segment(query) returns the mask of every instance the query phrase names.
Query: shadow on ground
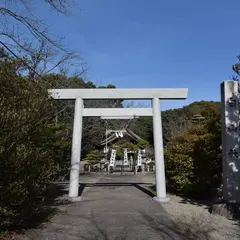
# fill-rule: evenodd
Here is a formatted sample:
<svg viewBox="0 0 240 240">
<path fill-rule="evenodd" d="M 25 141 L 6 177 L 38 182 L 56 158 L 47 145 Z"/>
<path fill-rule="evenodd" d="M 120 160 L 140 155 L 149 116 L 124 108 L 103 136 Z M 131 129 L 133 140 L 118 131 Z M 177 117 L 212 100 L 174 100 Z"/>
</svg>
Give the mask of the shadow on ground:
<svg viewBox="0 0 240 240">
<path fill-rule="evenodd" d="M 139 227 L 139 233 L 142 236 L 131 235 L 131 232 L 127 229 L 122 228 L 121 231 L 119 228 L 115 233 L 106 230 L 106 228 L 98 219 L 93 213 L 87 217 L 82 218 L 90 223 L 89 224 L 95 229 L 86 235 L 86 232 L 84 235 L 78 234 L 78 239 L 83 240 L 110 240 L 114 239 L 118 240 L 135 239 L 156 239 L 155 237 L 157 236 L 157 239 L 171 240 L 178 240 L 182 239 L 191 240 L 208 240 L 212 239 L 210 235 L 215 229 L 211 228 L 207 229 L 203 229 L 199 228 L 198 231 L 191 226 L 184 223 L 179 222 L 176 224 L 169 223 L 167 222 L 163 222 L 156 218 L 145 213 L 140 213 L 141 215 L 136 223 Z M 144 225 L 144 232 L 141 232 L 141 229 Z M 152 230 L 155 234 L 153 237 L 151 234 Z"/>
<path fill-rule="evenodd" d="M 181 198 L 179 202 L 179 203 L 186 204 L 190 204 L 192 205 L 205 207 L 205 209 L 209 209 L 212 204 L 213 203 L 209 200 L 202 200 L 198 199 L 188 198 L 182 195 L 181 194 L 174 191 L 169 191 L 168 189 L 168 193 L 172 195 L 173 197 L 174 195 Z M 150 192 L 151 190 L 153 194 L 154 194 L 156 190 L 156 186 L 154 185 L 150 185 L 152 186 L 148 187 Z"/>
<path fill-rule="evenodd" d="M 70 203 L 71 202 L 62 196 L 66 196 L 67 191 L 66 190 L 66 186 L 59 184 L 51 184 L 39 198 L 39 202 L 38 207 L 34 209 L 33 213 L 26 219 L 15 219 L 14 222 L 18 222 L 18 224 L 15 224 L 11 226 L 7 229 L 2 229 L 2 231 L 8 231 L 19 232 L 23 230 L 26 230 L 38 227 L 39 225 L 40 224 L 47 221 L 58 212 L 58 207 L 61 206 L 65 205 Z"/>
<path fill-rule="evenodd" d="M 181 221 L 178 221 L 174 223 L 167 221 L 166 222 L 153 215 L 153 216 L 145 212 L 138 212 L 139 216 L 136 221 L 137 221 L 136 225 L 139 226 L 139 231 L 146 228 L 151 229 L 158 235 L 160 239 L 172 240 L 183 239 L 196 240 L 194 239 L 208 240 L 212 239 L 211 234 L 216 230 L 211 226 L 199 226 L 196 220 L 192 219 L 191 225 Z M 24 223 L 27 225 L 21 227 L 26 229 L 37 228 L 42 222 L 48 222 L 50 218 L 58 212 L 58 207 L 63 205 L 70 204 L 70 200 L 67 200 L 68 187 L 68 183 L 61 184 L 54 184 L 46 190 L 44 194 L 45 198 L 45 203 L 40 212 L 32 217 L 31 221 Z M 93 226 L 94 230 L 89 233 L 89 235 L 78 235 L 78 239 L 91 240 L 107 240 L 114 239 L 122 240 L 129 239 L 129 232 L 124 229 L 119 229 L 115 232 L 111 232 L 103 223 L 99 221 L 97 217 L 92 210 L 90 215 L 84 215 L 78 217 L 86 220 Z M 155 195 L 149 186 L 151 186 L 151 183 L 121 182 L 116 182 L 112 183 L 106 182 L 101 183 L 82 183 L 79 187 L 79 195 L 82 195 L 86 187 L 101 187 L 112 188 L 120 186 L 133 186 L 153 198 Z M 72 236 L 69 230 L 68 235 L 71 239 L 75 239 L 73 234 Z M 189 203 L 188 199 L 182 199 L 183 203 Z M 204 205 L 206 204 L 196 201 L 196 205 Z M 147 232 L 143 233 L 141 233 L 145 236 L 149 234 Z M 196 221 L 196 227 L 192 227 Z M 194 201 L 189 202 L 194 205 Z M 152 239 L 150 235 L 147 239 Z M 32 239 L 38 239 L 37 237 Z"/>
<path fill-rule="evenodd" d="M 49 221 L 59 210 L 59 206 L 69 205 L 72 202 L 67 198 L 68 192 L 68 188 L 69 182 L 65 182 L 63 183 L 54 183 L 50 185 L 40 198 L 39 205 L 38 209 L 27 219 L 19 221 L 19 225 L 14 225 L 4 230 L 13 231 L 19 231 L 23 229 L 25 230 L 29 229 L 36 228 L 42 223 Z M 79 196 L 81 196 L 84 191 L 85 187 L 102 187 L 113 188 L 119 186 L 133 186 L 137 188 L 152 197 L 155 195 L 139 185 L 144 183 L 126 183 L 118 182 L 116 183 L 81 183 L 79 186 Z"/>
<path fill-rule="evenodd" d="M 176 222 L 175 221 L 174 226 L 161 223 L 162 222 L 157 219 L 153 217 L 146 214 L 143 214 L 143 218 L 146 220 L 146 224 L 151 228 L 158 232 L 162 239 L 167 239 L 171 240 L 176 239 L 175 236 L 177 235 L 181 237 L 183 239 L 194 240 L 199 239 L 204 240 L 208 240 L 211 238 L 210 235 L 214 230 L 213 228 L 205 229 L 199 228 L 196 230 L 191 224 L 191 226 L 183 222 Z"/>
<path fill-rule="evenodd" d="M 101 183 L 89 183 L 79 184 L 84 186 L 81 187 L 83 188 L 81 192 L 82 193 L 85 187 L 103 187 L 112 188 L 122 186 L 129 186 L 129 187 L 133 186 L 137 188 L 139 190 L 143 192 L 151 197 L 154 197 L 155 195 L 152 191 L 147 189 L 147 188 L 141 186 L 144 185 L 151 185 L 151 183 L 146 183 L 140 182 L 138 183 L 134 182 L 130 183 L 132 182 L 125 183 L 127 182 L 117 182 L 111 183 L 107 182 L 103 182 Z"/>
</svg>

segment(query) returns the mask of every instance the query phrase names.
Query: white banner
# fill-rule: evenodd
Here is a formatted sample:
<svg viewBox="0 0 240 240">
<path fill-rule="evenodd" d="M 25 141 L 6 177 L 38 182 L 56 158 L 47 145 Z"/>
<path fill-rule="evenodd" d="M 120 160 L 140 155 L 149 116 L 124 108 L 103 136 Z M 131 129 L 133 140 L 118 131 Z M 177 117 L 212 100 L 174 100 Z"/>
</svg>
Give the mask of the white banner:
<svg viewBox="0 0 240 240">
<path fill-rule="evenodd" d="M 124 151 L 124 166 L 129 165 L 128 156 L 127 152 L 127 148 L 125 148 Z"/>
<path fill-rule="evenodd" d="M 139 149 L 138 152 L 138 159 L 137 166 L 141 166 L 142 164 L 142 158 L 141 149 Z"/>
<path fill-rule="evenodd" d="M 112 149 L 110 161 L 110 166 L 114 166 L 115 164 L 116 154 L 116 150 Z"/>
</svg>

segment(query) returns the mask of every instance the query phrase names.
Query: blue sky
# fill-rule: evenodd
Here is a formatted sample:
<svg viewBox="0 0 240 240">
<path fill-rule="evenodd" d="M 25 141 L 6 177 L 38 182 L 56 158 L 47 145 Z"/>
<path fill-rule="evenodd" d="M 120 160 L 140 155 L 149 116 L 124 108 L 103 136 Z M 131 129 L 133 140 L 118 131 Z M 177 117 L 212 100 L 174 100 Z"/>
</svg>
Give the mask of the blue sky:
<svg viewBox="0 0 240 240">
<path fill-rule="evenodd" d="M 170 0 L 164 1 L 156 0 L 76 0 L 76 4 L 72 10 L 72 15 L 65 17 L 52 13 L 43 3 L 37 11 L 41 14 L 41 18 L 45 19 L 55 34 L 66 37 L 64 43 L 81 54 L 90 66 L 86 78 L 98 85 L 109 84 L 114 84 L 119 88 L 170 88 L 187 87 L 189 91 L 188 99 L 183 101 L 166 101 L 161 104 L 163 109 L 179 107 L 186 105 L 194 101 L 205 100 L 220 100 L 220 83 L 224 80 L 230 79 L 232 74 L 231 67 L 236 61 L 236 55 L 240 53 L 240 32 L 239 18 L 240 0 L 203 0 L 199 1 L 193 0 Z"/>
</svg>

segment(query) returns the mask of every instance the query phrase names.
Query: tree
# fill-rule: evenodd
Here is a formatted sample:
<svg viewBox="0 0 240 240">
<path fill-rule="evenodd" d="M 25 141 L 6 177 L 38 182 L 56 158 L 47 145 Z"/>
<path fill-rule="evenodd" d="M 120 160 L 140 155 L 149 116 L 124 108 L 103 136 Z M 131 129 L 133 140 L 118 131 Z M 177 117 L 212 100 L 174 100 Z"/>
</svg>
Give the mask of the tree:
<svg viewBox="0 0 240 240">
<path fill-rule="evenodd" d="M 123 159 L 124 154 L 123 153 L 123 149 L 120 147 L 116 149 L 116 159 Z"/>
<path fill-rule="evenodd" d="M 137 145 L 138 149 L 144 149 L 149 147 L 150 145 L 147 141 L 143 139 L 139 139 L 137 142 Z"/>
<path fill-rule="evenodd" d="M 68 166 L 70 159 L 71 146 L 69 132 L 65 126 L 58 124 L 54 124 L 53 105 L 53 100 L 47 95 L 45 82 L 33 82 L 26 78 L 19 76 L 15 70 L 19 63 L 18 61 L 11 60 L 3 54 L 0 63 L 0 82 L 1 86 L 0 97 L 0 125 L 1 125 L 0 138 L 0 229 L 16 224 L 20 224 L 40 210 L 43 202 L 42 194 L 50 182 L 57 178 Z"/>
<path fill-rule="evenodd" d="M 202 123 L 205 119 L 206 118 L 198 114 L 197 114 L 193 115 L 193 116 L 191 120 L 192 123 L 198 123 L 196 124 Z"/>
<path fill-rule="evenodd" d="M 86 156 L 83 160 L 88 162 L 90 164 L 94 164 L 99 163 L 101 159 L 100 158 L 100 151 L 95 149 L 96 150 L 91 150 Z"/>
<path fill-rule="evenodd" d="M 237 58 L 238 58 L 238 62 L 233 65 L 232 68 L 233 71 L 235 75 L 233 75 L 232 79 L 238 81 L 239 81 L 240 71 L 240 55 L 238 55 Z"/>
<path fill-rule="evenodd" d="M 200 109 L 200 114 L 205 118 L 204 122 L 191 123 L 186 131 L 181 132 L 174 138 L 172 138 L 167 142 L 165 150 L 166 175 L 168 182 L 168 187 L 175 191 L 180 192 L 187 196 L 199 198 L 204 198 L 209 196 L 210 190 L 213 187 L 217 187 L 220 185 L 221 181 L 222 164 L 220 151 L 221 139 L 221 127 L 220 108 L 220 104 L 216 102 L 196 102 L 185 107 L 186 112 L 192 113 L 191 108 L 192 107 Z"/>
<path fill-rule="evenodd" d="M 83 127 L 82 150 L 82 155 L 83 159 L 92 149 L 101 149 L 101 142 L 105 137 L 106 121 L 102 120 L 98 117 L 83 117 Z M 45 81 L 53 88 L 98 88 L 91 81 L 86 82 L 80 77 L 67 77 L 62 74 L 49 74 L 44 76 Z M 75 104 L 74 100 L 58 100 L 54 102 L 54 107 L 55 119 L 56 123 L 60 123 L 65 125 L 71 130 L 73 125 L 74 109 Z M 105 108 L 122 107 L 122 100 L 114 99 L 106 100 L 84 100 L 84 108 Z M 120 126 L 122 122 L 121 120 L 117 121 L 111 120 L 107 121 L 108 126 L 113 128 Z M 113 85 L 111 85 L 111 88 L 116 87 Z M 109 88 L 104 86 L 101 87 Z M 38 81 L 38 77 L 36 80 Z"/>
<path fill-rule="evenodd" d="M 0 8 L 0 20 L 1 24 L 0 31 L 0 44 L 10 51 L 11 53 L 15 54 L 17 53 L 21 60 L 28 66 L 25 70 L 29 70 L 29 75 L 33 80 L 36 76 L 36 71 L 40 74 L 45 74 L 50 72 L 56 68 L 63 69 L 67 63 L 68 68 L 74 64 L 73 60 L 78 58 L 74 52 L 67 50 L 65 46 L 61 42 L 60 38 L 53 37 L 54 35 L 49 28 L 39 17 L 34 15 L 32 8 L 36 3 L 32 0 L 16 0 L 12 1 L 5 1 Z M 49 5 L 56 12 L 67 16 L 70 12 L 70 7 L 73 2 L 72 0 L 46 0 L 41 2 L 43 2 Z M 27 33 L 30 37 L 27 41 L 23 33 Z M 79 61 L 78 66 L 79 68 Z"/>
<path fill-rule="evenodd" d="M 139 117 L 139 118 L 132 120 L 130 124 L 129 123 L 129 128 L 131 128 L 133 132 L 134 132 L 151 145 L 153 144 L 153 132 L 152 117 Z"/>
</svg>

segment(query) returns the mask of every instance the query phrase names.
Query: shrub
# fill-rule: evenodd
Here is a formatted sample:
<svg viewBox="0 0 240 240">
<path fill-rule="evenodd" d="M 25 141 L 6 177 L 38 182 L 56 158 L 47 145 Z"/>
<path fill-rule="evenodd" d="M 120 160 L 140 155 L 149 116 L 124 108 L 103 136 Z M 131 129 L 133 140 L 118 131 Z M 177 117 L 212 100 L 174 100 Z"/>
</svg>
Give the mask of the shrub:
<svg viewBox="0 0 240 240">
<path fill-rule="evenodd" d="M 173 190 L 179 192 L 188 197 L 201 198 L 205 198 L 209 197 L 210 191 L 211 188 L 220 186 L 221 180 L 221 157 L 219 148 L 221 143 L 220 129 L 216 130 L 214 127 L 212 132 L 209 131 L 209 127 L 212 127 L 212 121 L 210 121 L 205 124 L 194 125 L 174 139 L 168 143 L 165 152 L 166 175 L 168 182 L 168 186 Z"/>
<path fill-rule="evenodd" d="M 88 162 L 90 164 L 95 164 L 100 162 L 100 151 L 96 149 L 93 150 L 89 152 L 91 153 L 88 153 L 87 155 L 83 160 Z"/>
<path fill-rule="evenodd" d="M 21 223 L 30 217 L 39 210 L 43 199 L 41 195 L 50 181 L 58 177 L 60 172 L 66 168 L 66 163 L 69 159 L 70 152 L 69 133 L 67 129 L 60 125 L 53 124 L 53 100 L 49 98 L 46 90 L 47 86 L 44 82 L 34 82 L 15 73 L 14 62 L 1 61 L 0 64 L 0 82 L 1 86 L 0 97 L 0 127 L 1 125 L 0 137 L 0 227 L 5 228 L 13 224 Z"/>
</svg>

